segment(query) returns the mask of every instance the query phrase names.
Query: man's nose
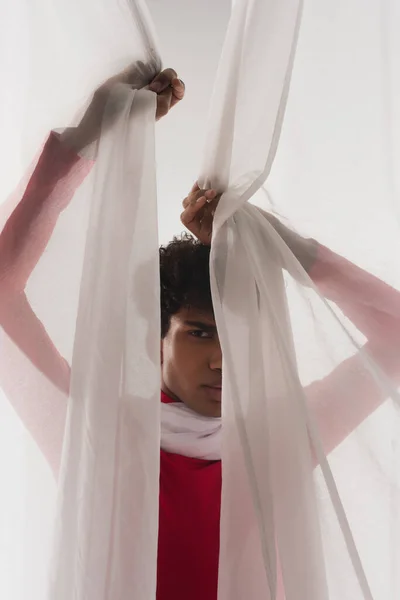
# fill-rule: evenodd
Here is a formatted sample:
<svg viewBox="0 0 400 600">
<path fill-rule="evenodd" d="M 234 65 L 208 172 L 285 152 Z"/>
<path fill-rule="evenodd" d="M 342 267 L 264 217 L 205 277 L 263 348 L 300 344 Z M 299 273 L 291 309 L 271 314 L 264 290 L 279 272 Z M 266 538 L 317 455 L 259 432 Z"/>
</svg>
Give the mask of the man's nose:
<svg viewBox="0 0 400 600">
<path fill-rule="evenodd" d="M 211 369 L 217 371 L 222 372 L 222 354 L 221 347 L 219 342 L 217 342 L 211 356 L 209 365 Z"/>
</svg>

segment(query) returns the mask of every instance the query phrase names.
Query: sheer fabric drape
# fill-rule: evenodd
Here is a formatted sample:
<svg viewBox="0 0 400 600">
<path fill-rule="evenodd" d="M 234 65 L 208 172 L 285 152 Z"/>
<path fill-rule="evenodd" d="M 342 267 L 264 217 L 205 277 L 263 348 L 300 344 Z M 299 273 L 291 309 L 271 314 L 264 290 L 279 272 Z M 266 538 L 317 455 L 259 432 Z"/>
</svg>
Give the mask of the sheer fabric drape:
<svg viewBox="0 0 400 600">
<path fill-rule="evenodd" d="M 398 163 L 398 113 L 395 99 L 399 91 L 393 30 L 400 14 L 395 3 L 369 5 L 367 11 L 358 3 L 285 2 L 236 3 L 234 14 L 215 93 L 207 157 L 203 172 L 205 179 L 225 191 L 216 215 L 211 265 L 214 305 L 224 354 L 223 445 L 223 498 L 221 519 L 220 598 L 284 598 L 288 599 L 355 598 L 395 598 L 399 592 L 399 499 L 398 462 L 399 417 L 398 408 L 400 317 L 398 263 L 398 183 L 393 166 Z M 293 256 L 262 212 L 245 202 L 264 184 L 264 207 L 280 213 L 366 270 L 361 270 L 341 259 L 333 269 L 324 247 L 310 242 L 310 260 Z M 315 260 L 320 273 L 312 273 L 317 286 L 312 285 L 302 266 Z"/>
<path fill-rule="evenodd" d="M 215 313 L 224 356 L 223 471 L 219 600 L 249 599 L 294 600 L 388 600 L 400 593 L 399 456 L 400 301 L 398 214 L 399 85 L 396 28 L 400 15 L 395 1 L 378 2 L 310 0 L 237 0 L 234 4 L 210 108 L 209 129 L 200 180 L 224 192 L 215 217 L 211 259 L 211 280 Z M 67 3 L 59 1 L 41 5 L 41 14 L 21 1 L 3 22 L 7 43 L 28 75 L 19 79 L 3 56 L 7 93 L 2 99 L 4 198 L 19 178 L 23 183 L 3 205 L 3 230 L 1 236 L 1 460 L 5 491 L 1 499 L 0 557 L 6 574 L 0 593 L 17 600 L 47 597 L 52 600 L 155 599 L 159 458 L 159 286 L 154 144 L 155 97 L 142 88 L 161 67 L 146 7 L 140 1 Z M 137 68 L 110 87 L 97 119 L 102 126 L 96 142 L 78 152 L 68 145 L 68 135 L 52 133 L 28 171 L 27 166 L 50 129 L 78 124 L 82 102 L 102 81 L 133 63 Z M 309 256 L 300 255 L 266 214 L 248 200 L 284 217 L 304 234 L 318 240 L 305 246 Z M 323 243 L 342 256 L 334 263 Z M 25 32 L 20 43 L 11 31 Z M 45 460 L 57 475 L 57 487 Z"/>
</svg>

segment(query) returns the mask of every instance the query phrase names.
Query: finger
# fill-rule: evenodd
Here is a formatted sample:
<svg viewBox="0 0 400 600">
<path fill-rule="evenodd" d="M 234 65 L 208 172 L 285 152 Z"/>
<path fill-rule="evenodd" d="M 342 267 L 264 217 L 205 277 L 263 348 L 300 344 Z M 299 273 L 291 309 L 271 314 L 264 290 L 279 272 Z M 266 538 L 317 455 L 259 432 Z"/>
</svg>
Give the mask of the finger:
<svg viewBox="0 0 400 600">
<path fill-rule="evenodd" d="M 206 202 L 210 202 L 216 196 L 216 192 L 213 190 L 203 190 L 199 189 L 198 185 L 196 183 L 191 192 L 183 201 L 182 204 L 184 208 L 190 204 L 196 203 L 200 197 L 205 196 Z"/>
<path fill-rule="evenodd" d="M 197 181 L 196 181 L 193 186 L 191 190 L 191 192 L 195 192 L 200 190 L 199 186 Z"/>
<path fill-rule="evenodd" d="M 156 118 L 157 120 L 165 116 L 169 112 L 171 105 L 172 93 L 171 88 L 164 89 L 164 91 L 157 95 L 157 105 Z"/>
<path fill-rule="evenodd" d="M 179 98 L 181 98 L 184 96 L 186 88 L 184 82 L 180 79 L 178 77 L 174 77 L 171 81 L 170 85 L 173 89 L 174 94 Z"/>
<path fill-rule="evenodd" d="M 191 204 L 195 204 L 199 198 L 203 197 L 204 196 L 206 200 L 205 191 L 203 190 L 198 190 L 194 192 L 192 192 L 183 200 L 182 205 L 185 208 Z"/>
<path fill-rule="evenodd" d="M 215 211 L 218 205 L 221 195 L 215 195 L 213 199 L 208 202 L 208 207 L 211 211 L 211 212 L 215 213 Z"/>
<path fill-rule="evenodd" d="M 206 198 L 207 198 L 207 202 L 210 203 L 214 200 L 217 195 L 217 193 L 216 191 L 211 189 L 212 190 L 207 190 L 205 194 Z"/>
<path fill-rule="evenodd" d="M 172 95 L 171 108 L 174 106 L 184 98 L 185 94 L 185 86 L 184 82 L 177 78 L 175 78 L 171 81 Z"/>
<path fill-rule="evenodd" d="M 201 236 L 203 240 L 207 243 L 211 242 L 215 212 L 219 202 L 221 195 L 217 195 L 212 201 L 206 204 L 200 225 L 201 225 Z"/>
<path fill-rule="evenodd" d="M 191 231 L 196 235 L 199 233 L 201 227 L 200 223 L 202 216 L 202 211 L 207 204 L 205 196 L 200 196 L 196 201 L 188 204 L 185 209 L 181 214 L 181 222 Z"/>
<path fill-rule="evenodd" d="M 208 241 L 211 240 L 213 224 L 215 209 L 212 204 L 206 204 L 204 209 L 204 213 L 202 216 L 200 224 L 201 230 L 201 236 L 204 241 Z"/>
<path fill-rule="evenodd" d="M 149 87 L 150 90 L 158 94 L 165 90 L 166 88 L 170 87 L 173 80 L 177 78 L 177 73 L 172 69 L 166 69 L 156 76 L 150 84 Z"/>
</svg>

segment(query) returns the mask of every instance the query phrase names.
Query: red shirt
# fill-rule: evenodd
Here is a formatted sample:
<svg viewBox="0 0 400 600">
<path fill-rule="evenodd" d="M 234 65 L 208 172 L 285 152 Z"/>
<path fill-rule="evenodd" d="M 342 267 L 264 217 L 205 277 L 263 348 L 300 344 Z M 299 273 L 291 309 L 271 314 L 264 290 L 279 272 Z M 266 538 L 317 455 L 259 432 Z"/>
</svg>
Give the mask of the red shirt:
<svg viewBox="0 0 400 600">
<path fill-rule="evenodd" d="M 160 499 L 157 588 L 157 600 L 217 600 L 217 591 L 219 550 L 219 532 L 221 493 L 221 461 L 210 461 L 173 454 L 161 450 L 160 477 Z M 162 393 L 162 402 L 171 402 L 167 395 Z"/>
</svg>

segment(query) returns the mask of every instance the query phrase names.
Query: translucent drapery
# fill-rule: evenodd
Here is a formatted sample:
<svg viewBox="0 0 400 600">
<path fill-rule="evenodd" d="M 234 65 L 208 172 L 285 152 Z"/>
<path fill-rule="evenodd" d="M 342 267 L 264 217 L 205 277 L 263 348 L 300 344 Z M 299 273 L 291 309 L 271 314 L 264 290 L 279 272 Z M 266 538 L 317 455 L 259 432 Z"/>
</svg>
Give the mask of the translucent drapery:
<svg viewBox="0 0 400 600">
<path fill-rule="evenodd" d="M 235 39 L 226 43 L 211 121 L 212 144 L 208 144 L 204 178 L 225 191 L 216 215 L 212 262 L 213 297 L 224 357 L 224 395 L 223 498 L 221 522 L 220 596 L 224 598 L 395 598 L 399 592 L 399 516 L 398 443 L 399 321 L 399 294 L 373 279 L 370 272 L 399 289 L 396 176 L 398 116 L 396 109 L 398 86 L 394 32 L 399 9 L 392 3 L 370 5 L 366 12 L 362 4 L 289 2 L 235 3 Z M 266 189 L 269 210 L 276 210 L 365 269 L 364 274 L 343 261 L 336 270 L 323 267 L 317 290 L 258 209 L 248 206 L 236 212 L 268 177 L 277 147 L 278 153 Z M 324 249 L 309 241 L 309 257 L 301 256 L 301 263 L 324 262 Z M 339 311 L 324 302 L 319 294 L 334 302 Z"/>
<path fill-rule="evenodd" d="M 2 581 L 4 598 L 114 598 L 137 586 L 144 599 L 155 596 L 158 516 L 159 408 L 159 299 L 154 136 L 155 95 L 142 89 L 161 69 L 146 8 L 142 2 L 69 4 L 61 2 L 42 5 L 36 14 L 33 7 L 19 3 L 21 21 L 28 24 L 27 45 L 14 48 L 29 65 L 29 78 L 14 82 L 13 92 L 30 100 L 10 113 L 10 136 L 21 151 L 18 155 L 5 157 L 14 167 L 19 157 L 22 171 L 51 129 L 79 123 L 83 103 L 103 81 L 124 69 L 125 73 L 95 97 L 88 123 L 95 135 L 86 135 L 78 157 L 76 145 L 70 146 L 74 129 L 50 136 L 20 188 L 4 205 L 4 221 L 23 196 L 2 233 L 2 383 L 4 394 L 30 432 L 26 435 L 3 399 L 5 418 L 2 451 L 10 456 L 9 493 L 3 500 L 2 561 L 6 575 Z M 56 487 L 45 459 L 58 477 L 58 507 L 55 511 Z M 128 530 L 125 517 L 133 512 L 137 517 L 135 533 L 131 515 Z M 135 289 L 149 289 L 143 302 Z M 65 423 L 63 462 L 59 469 Z M 14 235 L 22 240 L 20 248 L 13 243 Z M 34 447 L 32 436 L 45 457 Z M 131 441 L 139 446 L 132 453 Z"/>
<path fill-rule="evenodd" d="M 399 562 L 398 399 L 400 319 L 398 252 L 398 108 L 399 86 L 395 32 L 400 16 L 395 2 L 344 2 L 281 0 L 238 0 L 234 5 L 212 102 L 202 179 L 224 192 L 216 215 L 211 265 L 214 305 L 224 356 L 223 481 L 219 599 L 272 598 L 279 600 L 394 599 L 399 594 Z M 149 21 L 141 3 L 89 2 L 73 4 L 61 1 L 43 6 L 44 21 L 22 2 L 7 23 L 29 23 L 24 43 L 14 50 L 24 68 L 31 48 L 30 78 L 19 78 L 7 67 L 8 84 L 18 100 L 12 108 L 7 94 L 1 113 L 7 135 L 3 143 L 6 193 L 50 129 L 71 124 L 71 114 L 80 112 L 82 100 L 104 79 L 140 59 L 148 68 L 112 88 L 104 109 L 102 134 L 95 148 L 84 149 L 82 160 L 54 133 L 40 155 L 49 161 L 48 199 L 42 206 L 29 185 L 23 197 L 40 207 L 26 231 L 26 243 L 19 252 L 2 234 L 2 385 L 4 390 L 2 452 L 8 490 L 2 500 L 1 561 L 10 567 L 3 593 L 17 599 L 44 597 L 51 530 L 57 538 L 50 570 L 50 599 L 154 598 L 156 577 L 159 421 L 158 407 L 159 357 L 157 247 L 152 93 L 130 89 L 136 77 L 143 85 L 159 67 Z M 257 191 L 264 208 L 285 214 L 291 223 L 363 268 L 362 272 L 339 258 L 334 264 L 327 250 L 311 241 L 299 250 L 262 212 L 246 203 Z M 66 413 L 69 365 L 73 364 L 57 513 L 53 512 L 56 488 L 42 458 L 8 405 L 12 404 L 56 472 Z M 4 208 L 3 221 L 22 196 L 19 190 Z M 47 74 L 62 71 L 57 86 Z M 48 39 L 41 38 L 43 23 L 58 25 L 46 28 Z M 27 299 L 49 334 L 31 313 Z M 13 154 L 23 148 L 18 167 Z"/>
</svg>

